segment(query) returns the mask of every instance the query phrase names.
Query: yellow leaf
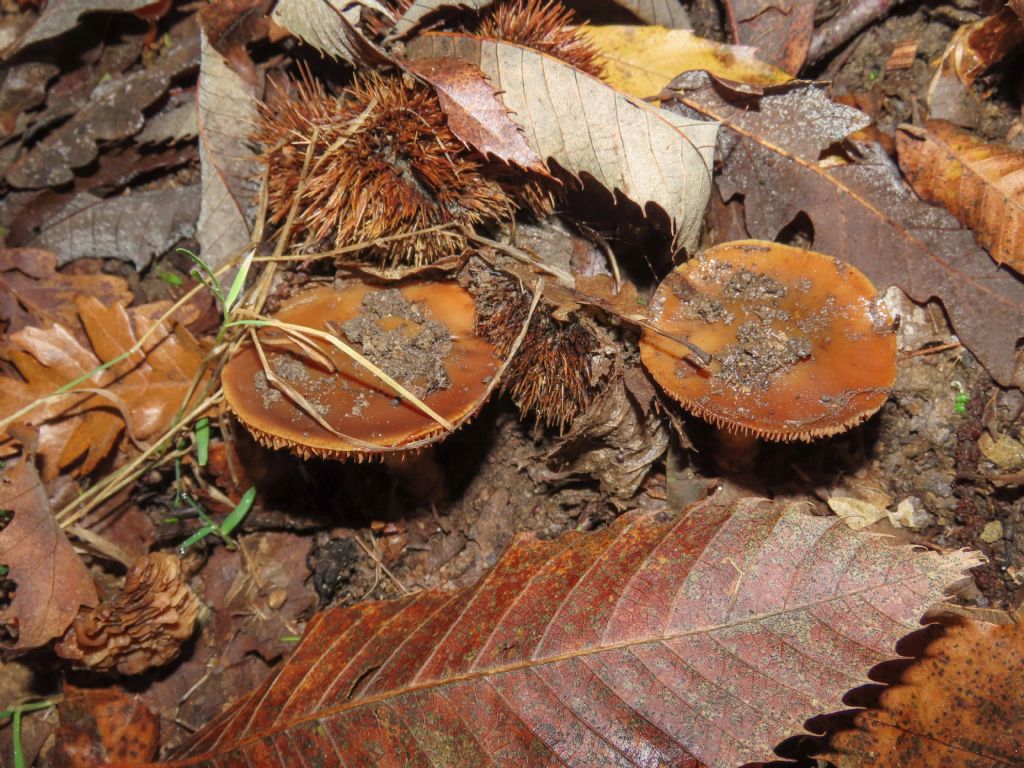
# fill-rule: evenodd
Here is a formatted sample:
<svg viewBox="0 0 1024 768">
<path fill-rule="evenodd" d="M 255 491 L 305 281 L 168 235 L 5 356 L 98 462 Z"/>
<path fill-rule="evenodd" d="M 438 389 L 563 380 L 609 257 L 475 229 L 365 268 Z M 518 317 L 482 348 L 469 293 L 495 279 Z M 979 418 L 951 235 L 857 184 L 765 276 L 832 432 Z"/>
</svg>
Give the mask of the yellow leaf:
<svg viewBox="0 0 1024 768">
<path fill-rule="evenodd" d="M 584 36 L 599 50 L 599 62 L 605 66 L 605 81 L 620 91 L 641 98 L 654 97 L 679 74 L 686 71 L 704 70 L 721 79 L 761 86 L 783 83 L 792 79 L 787 73 L 757 59 L 751 47 L 725 45 L 696 36 L 691 31 L 657 26 L 608 25 L 604 26 L 583 26 Z"/>
</svg>

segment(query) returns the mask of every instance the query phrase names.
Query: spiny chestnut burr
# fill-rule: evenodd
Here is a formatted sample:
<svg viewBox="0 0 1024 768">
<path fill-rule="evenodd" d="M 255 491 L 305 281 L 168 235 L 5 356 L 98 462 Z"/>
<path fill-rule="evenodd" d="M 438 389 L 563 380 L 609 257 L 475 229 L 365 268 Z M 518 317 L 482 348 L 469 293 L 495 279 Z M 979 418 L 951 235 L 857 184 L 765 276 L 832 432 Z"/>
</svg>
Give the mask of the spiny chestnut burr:
<svg viewBox="0 0 1024 768">
<path fill-rule="evenodd" d="M 562 322 L 552 317 L 550 307 L 541 302 L 535 311 L 519 350 L 509 363 L 503 379 L 503 391 L 507 391 L 523 414 L 534 413 L 541 424 L 564 431 L 591 401 L 594 391 L 591 381 L 591 360 L 600 343 L 593 333 L 580 323 Z M 526 321 L 531 303 L 529 294 L 512 277 L 487 270 L 474 270 L 472 289 L 480 308 L 477 332 L 497 347 L 499 354 L 505 357 L 509 354 Z"/>
<path fill-rule="evenodd" d="M 457 225 L 471 226 L 511 218 L 515 207 L 506 192 L 484 174 L 484 162 L 472 154 L 448 129 L 447 118 L 431 88 L 403 77 L 371 75 L 358 79 L 336 97 L 308 77 L 295 84 L 295 97 L 283 97 L 276 109 L 264 108 L 255 140 L 262 148 L 261 158 L 268 168 L 268 219 L 273 225 L 283 224 L 298 196 L 290 241 L 310 254 L 385 237 L 394 238 L 367 249 L 383 266 L 422 265 L 462 251 L 466 244 Z M 451 229 L 422 232 L 430 228 L 451 224 Z M 302 175 L 308 152 L 309 162 L 304 179 Z"/>
<path fill-rule="evenodd" d="M 598 60 L 598 52 L 573 25 L 575 13 L 555 0 L 517 0 L 513 2 L 497 2 L 485 11 L 476 33 L 482 36 L 525 46 L 551 56 L 595 77 L 602 77 L 603 69 Z"/>
</svg>

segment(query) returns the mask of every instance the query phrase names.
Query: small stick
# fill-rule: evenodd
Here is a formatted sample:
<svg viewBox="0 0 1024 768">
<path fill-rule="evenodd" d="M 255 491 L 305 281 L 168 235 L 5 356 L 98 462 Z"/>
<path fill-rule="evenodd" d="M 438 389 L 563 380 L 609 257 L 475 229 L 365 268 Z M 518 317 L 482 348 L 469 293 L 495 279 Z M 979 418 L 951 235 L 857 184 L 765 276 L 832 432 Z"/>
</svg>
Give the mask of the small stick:
<svg viewBox="0 0 1024 768">
<path fill-rule="evenodd" d="M 398 579 L 383 563 L 379 558 L 362 540 L 358 535 L 352 537 L 360 547 L 391 580 L 396 584 L 403 594 L 407 595 L 412 592 L 402 584 Z"/>
<path fill-rule="evenodd" d="M 963 343 L 957 342 L 952 342 L 916 350 L 912 352 L 902 355 L 901 359 L 907 359 L 919 356 L 928 355 L 961 348 Z"/>
<path fill-rule="evenodd" d="M 806 60 L 806 64 L 815 64 L 852 38 L 870 24 L 883 18 L 893 9 L 906 0 L 857 0 L 857 2 L 850 3 L 847 8 L 822 25 L 815 31 L 810 44 Z"/>
</svg>

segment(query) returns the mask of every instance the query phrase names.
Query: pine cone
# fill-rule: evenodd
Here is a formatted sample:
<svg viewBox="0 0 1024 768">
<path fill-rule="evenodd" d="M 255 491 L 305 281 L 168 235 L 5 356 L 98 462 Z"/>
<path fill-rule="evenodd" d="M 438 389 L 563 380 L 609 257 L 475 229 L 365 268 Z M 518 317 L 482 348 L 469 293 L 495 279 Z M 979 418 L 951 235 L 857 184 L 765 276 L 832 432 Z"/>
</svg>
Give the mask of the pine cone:
<svg viewBox="0 0 1024 768">
<path fill-rule="evenodd" d="M 198 610 L 198 602 L 182 575 L 180 560 L 175 556 L 153 552 L 136 562 L 129 571 L 120 592 L 97 607 L 81 611 L 56 647 L 57 654 L 85 668 L 102 671 L 114 669 L 124 674 L 137 674 L 147 669 L 165 664 L 177 656 L 182 645 L 192 635 Z"/>
</svg>

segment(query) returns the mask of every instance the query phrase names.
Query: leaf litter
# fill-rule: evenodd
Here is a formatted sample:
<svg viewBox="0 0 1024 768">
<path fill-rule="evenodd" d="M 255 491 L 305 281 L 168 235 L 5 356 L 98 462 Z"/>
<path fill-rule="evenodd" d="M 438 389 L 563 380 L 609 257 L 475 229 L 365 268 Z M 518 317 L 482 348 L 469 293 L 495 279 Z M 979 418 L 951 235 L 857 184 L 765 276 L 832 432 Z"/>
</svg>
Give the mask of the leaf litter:
<svg viewBox="0 0 1024 768">
<path fill-rule="evenodd" d="M 173 31 L 181 16 L 130 26 L 127 40 L 86 52 L 81 69 L 29 69 L 4 156 L 16 180 L 45 184 L 31 194 L 8 193 L 3 214 L 21 246 L 36 236 L 55 251 L 13 251 L 0 275 L 17 295 L 0 304 L 9 335 L 1 363 L 8 398 L 21 391 L 18 408 L 82 375 L 84 391 L 46 404 L 11 426 L 7 451 L 37 451 L 55 540 L 70 508 L 85 504 L 89 515 L 67 529 L 78 539 L 85 583 L 119 584 L 112 540 L 169 552 L 256 485 L 257 501 L 240 537 L 196 543 L 180 563 L 213 612 L 179 661 L 132 684 L 162 721 L 165 758 L 186 739 L 197 748 L 279 714 L 245 702 L 218 716 L 226 699 L 260 683 L 272 701 L 304 677 L 342 702 L 323 716 L 349 733 L 344 750 L 411 755 L 432 752 L 517 764 L 516 744 L 568 762 L 576 755 L 692 757 L 712 766 L 770 757 L 781 738 L 802 732 L 804 718 L 831 710 L 875 661 L 889 658 L 928 602 L 921 595 L 878 603 L 896 621 L 886 628 L 862 610 L 823 614 L 830 573 L 862 585 L 874 567 L 910 563 L 910 550 L 881 546 L 873 535 L 853 531 L 810 497 L 882 517 L 870 526 L 947 553 L 914 555 L 918 562 L 976 563 L 956 548 L 979 546 L 991 561 L 975 567 L 974 603 L 1008 602 L 1023 579 L 1012 512 L 1022 409 L 1013 380 L 1017 283 L 1005 280 L 962 224 L 914 199 L 881 148 L 893 140 L 815 85 L 791 84 L 744 49 L 654 28 L 593 27 L 601 51 L 644 85 L 595 80 L 529 48 L 464 34 L 492 11 L 439 2 L 412 4 L 440 33 L 407 28 L 404 50 L 386 41 L 399 4 L 281 2 L 273 17 L 299 40 L 280 43 L 281 28 L 262 20 L 268 4 L 240 0 L 203 12 L 205 92 L 196 90 L 193 62 L 124 114 L 119 128 L 82 143 L 70 165 L 40 160 L 73 121 L 101 129 L 109 117 L 88 110 L 90 93 L 114 92 L 160 63 L 168 46 L 152 31 Z M 523 298 L 544 278 L 530 308 L 545 330 L 531 338 L 530 320 L 503 331 L 518 359 L 567 333 L 597 334 L 566 377 L 509 365 L 517 386 L 569 417 L 527 428 L 500 398 L 437 447 L 387 467 L 300 461 L 254 446 L 228 414 L 207 410 L 205 426 L 176 422 L 208 350 L 215 369 L 244 333 L 192 312 L 184 321 L 203 331 L 198 342 L 169 321 L 129 363 L 94 371 L 134 345 L 169 304 L 145 306 L 153 294 L 187 302 L 194 291 L 188 260 L 166 252 L 198 230 L 200 259 L 226 284 L 253 234 L 261 179 L 248 141 L 264 82 L 303 60 L 332 94 L 344 92 L 347 69 L 323 65 L 303 42 L 344 60 L 361 73 L 404 53 L 438 93 L 463 150 L 490 156 L 502 183 L 546 162 L 562 186 L 550 198 L 576 233 L 529 241 L 516 230 L 534 215 L 548 228 L 543 207 L 460 237 Z M 636 332 L 651 325 L 650 294 L 677 254 L 658 224 L 662 208 L 691 253 L 705 222 L 718 231 L 721 190 L 740 232 L 830 251 L 921 300 L 938 297 L 953 321 L 890 290 L 903 358 L 892 401 L 867 426 L 814 446 L 764 449 L 755 472 L 723 480 L 714 470 L 715 431 L 681 415 L 636 363 Z M 226 305 L 223 321 L 263 322 L 262 307 L 351 271 L 377 278 L 383 296 L 401 270 L 373 264 L 388 243 L 345 243 L 337 258 L 296 264 L 281 240 L 260 246 L 257 269 L 237 286 L 244 314 Z M 821 55 L 822 26 L 809 47 L 807 5 L 731 1 L 717 23 L 700 3 L 690 9 L 695 25 L 719 39 L 746 38 L 792 73 L 822 75 L 799 61 Z M 424 345 L 386 328 L 402 307 L 387 305 L 353 339 L 382 368 L 439 384 L 445 339 Z M 694 624 L 684 670 L 629 634 L 645 626 L 628 589 L 652 598 L 648 618 L 679 600 L 706 618 L 730 604 L 738 613 L 718 628 Z M 707 63 L 716 78 L 683 96 L 697 115 L 646 160 L 639 148 L 658 131 L 636 130 L 630 119 L 691 120 L 644 102 L 695 61 Z M 813 654 L 828 646 L 820 631 L 844 620 L 874 647 L 822 672 L 774 643 L 780 632 Z M 828 530 L 813 557 L 786 556 L 788 534 L 759 541 L 755 495 L 763 489 L 789 508 L 776 531 Z M 378 665 L 373 644 L 346 651 L 352 622 L 409 660 L 420 657 L 424 688 L 385 687 L 399 665 Z M 654 532 L 682 524 L 689 531 L 676 542 L 701 565 L 680 594 L 655 586 L 686 559 L 644 550 Z M 635 17 L 681 28 L 687 17 L 678 1 L 622 2 L 591 23 Z M 670 694 L 725 730 L 697 727 L 655 695 L 602 711 L 601 686 Z M 783 611 L 767 633 L 745 630 L 782 595 L 810 589 L 814 621 Z M 237 745 L 270 766 L 284 744 L 297 758 L 323 734 L 262 740 Z M 550 668 L 525 655 L 530 621 L 546 622 L 537 642 L 576 648 Z M 338 574 L 322 592 L 344 606 L 310 619 L 312 568 Z M 438 642 L 401 632 L 423 606 L 442 606 Z M 875 21 L 850 56 L 859 62 L 876 49 L 887 62 L 888 22 Z M 602 185 L 621 205 L 595 227 L 576 223 Z M 118 717 L 91 706 L 105 755 L 119 755 Z M 593 386 L 575 409 L 554 403 L 557 387 L 580 375 Z M 518 706 L 527 729 L 504 735 L 486 719 L 500 707 Z M 409 273 L 468 278 L 460 252 Z M 862 91 L 844 98 L 888 119 L 878 88 L 865 78 Z M 111 212 L 114 231 L 80 227 L 75 205 Z M 935 41 L 909 46 L 910 64 L 883 77 L 917 76 Z M 998 53 L 964 88 L 979 90 L 1002 77 Z M 23 721 L 34 754 L 47 718 L 28 713 Z M 665 498 L 702 499 L 717 487 L 718 497 L 681 515 Z M 362 714 L 369 695 L 388 720 L 384 731 Z M 327 642 L 336 644 L 331 665 L 306 663 Z M 935 599 L 958 573 L 919 585 Z M 922 251 L 952 266 L 947 275 L 917 261 Z M 779 691 L 762 674 L 796 685 L 807 700 Z M 481 659 L 521 658 L 522 668 L 487 667 Z M 99 263 L 95 256 L 125 258 L 142 272 Z M 672 182 L 654 183 L 668 147 L 683 154 L 659 171 Z M 61 748 L 90 738 L 80 727 L 60 738 Z M 559 603 L 559 583 L 578 579 L 581 586 Z M 539 73 L 571 97 L 544 94 Z M 609 127 L 626 131 L 620 143 L 601 144 Z M 756 344 L 744 353 L 772 357 L 774 349 Z M 828 557 L 839 542 L 859 555 Z M 589 729 L 576 729 L 569 712 L 588 718 Z M 399 602 L 359 603 L 411 592 Z M 577 566 L 607 545 L 588 571 Z M 111 274 L 129 274 L 131 294 Z M 463 680 L 458 663 L 480 667 Z M 32 65 L 39 45 L 18 55 Z M 220 398 L 213 378 L 206 404 Z M 268 379 L 265 397 L 283 396 Z M 484 729 L 464 734 L 453 722 Z"/>
</svg>

